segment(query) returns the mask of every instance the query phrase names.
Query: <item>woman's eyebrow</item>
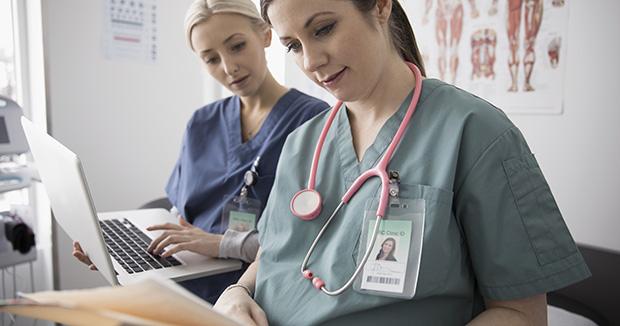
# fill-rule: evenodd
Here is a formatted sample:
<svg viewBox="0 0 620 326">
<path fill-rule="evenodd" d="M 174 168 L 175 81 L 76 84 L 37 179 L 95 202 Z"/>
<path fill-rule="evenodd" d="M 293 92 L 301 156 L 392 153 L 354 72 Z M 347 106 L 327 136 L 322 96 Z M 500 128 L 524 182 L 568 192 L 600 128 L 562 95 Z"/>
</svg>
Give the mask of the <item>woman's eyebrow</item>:
<svg viewBox="0 0 620 326">
<path fill-rule="evenodd" d="M 230 40 L 236 36 L 242 36 L 245 34 L 239 33 L 235 33 L 226 38 L 223 42 L 225 44 L 230 41 Z"/>
<path fill-rule="evenodd" d="M 317 17 L 324 15 L 333 14 L 333 12 L 329 11 L 322 11 L 324 12 L 319 12 L 313 15 L 308 19 L 304 25 L 304 28 L 307 29 L 313 22 Z"/>
<path fill-rule="evenodd" d="M 234 33 L 226 38 L 223 42 L 223 44 L 225 44 L 227 43 L 236 36 L 242 36 L 245 34 L 239 33 Z M 203 55 L 208 54 L 208 53 L 213 51 L 213 49 L 207 49 L 200 51 L 200 54 Z"/>
<path fill-rule="evenodd" d="M 324 12 L 319 12 L 314 14 L 306 21 L 304 25 L 304 29 L 307 29 L 313 23 L 315 19 L 321 16 L 326 15 L 332 14 L 335 12 L 327 11 L 322 11 Z M 287 36 L 283 36 L 279 38 L 281 42 L 284 42 L 291 39 L 291 37 Z"/>
</svg>

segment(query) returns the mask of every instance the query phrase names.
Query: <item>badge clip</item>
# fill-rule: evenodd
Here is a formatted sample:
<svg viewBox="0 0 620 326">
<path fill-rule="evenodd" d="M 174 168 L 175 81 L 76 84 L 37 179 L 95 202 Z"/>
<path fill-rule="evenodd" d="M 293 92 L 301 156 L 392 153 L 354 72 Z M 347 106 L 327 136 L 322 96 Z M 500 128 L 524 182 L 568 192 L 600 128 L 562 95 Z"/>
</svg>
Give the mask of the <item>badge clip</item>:
<svg viewBox="0 0 620 326">
<path fill-rule="evenodd" d="M 392 207 L 400 207 L 399 196 L 400 189 L 399 188 L 400 181 L 399 172 L 394 170 L 390 171 L 389 172 L 389 191 L 390 201 L 389 206 Z"/>
</svg>

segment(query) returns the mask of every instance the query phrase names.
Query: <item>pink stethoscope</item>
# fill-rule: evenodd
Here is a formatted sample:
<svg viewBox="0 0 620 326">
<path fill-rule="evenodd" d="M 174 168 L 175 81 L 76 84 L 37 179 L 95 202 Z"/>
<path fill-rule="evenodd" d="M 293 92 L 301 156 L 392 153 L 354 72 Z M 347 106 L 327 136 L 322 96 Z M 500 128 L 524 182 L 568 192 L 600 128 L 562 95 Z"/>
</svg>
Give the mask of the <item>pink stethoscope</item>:
<svg viewBox="0 0 620 326">
<path fill-rule="evenodd" d="M 335 296 L 341 294 L 352 284 L 366 262 L 374 245 L 379 228 L 381 218 L 385 216 L 389 193 L 389 180 L 387 172 L 387 168 L 395 150 L 399 143 L 415 110 L 420 97 L 422 85 L 422 77 L 419 68 L 413 64 L 407 62 L 408 67 L 414 72 L 416 84 L 412 100 L 402 121 L 393 139 L 384 155 L 375 167 L 364 172 L 357 178 L 342 198 L 340 203 L 323 226 L 313 242 L 306 255 L 301 266 L 301 272 L 304 278 L 310 280 L 315 288 L 322 290 L 326 295 Z M 332 291 L 327 290 L 324 281 L 312 273 L 307 267 L 308 261 L 318 242 L 332 220 L 341 208 L 350 201 L 353 196 L 370 177 L 379 177 L 381 181 L 381 193 L 378 208 L 376 212 L 376 220 L 372 238 L 362 260 L 348 281 L 339 289 Z M 293 214 L 303 220 L 312 220 L 318 216 L 321 211 L 322 201 L 321 196 L 315 188 L 317 168 L 320 155 L 328 131 L 337 113 L 342 105 L 342 101 L 338 101 L 331 112 L 321 132 L 314 154 L 307 188 L 299 191 L 291 199 L 290 208 Z"/>
</svg>

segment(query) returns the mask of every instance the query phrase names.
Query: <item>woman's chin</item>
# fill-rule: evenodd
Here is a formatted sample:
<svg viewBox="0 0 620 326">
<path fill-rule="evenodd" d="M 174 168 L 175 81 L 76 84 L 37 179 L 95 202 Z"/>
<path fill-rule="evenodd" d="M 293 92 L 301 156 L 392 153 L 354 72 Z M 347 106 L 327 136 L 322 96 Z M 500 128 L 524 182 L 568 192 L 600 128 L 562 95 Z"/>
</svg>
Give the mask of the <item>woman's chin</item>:
<svg viewBox="0 0 620 326">
<path fill-rule="evenodd" d="M 240 89 L 235 89 L 227 88 L 230 92 L 237 96 L 242 97 L 248 97 L 252 96 L 256 94 L 256 90 L 243 89 L 239 90 Z"/>
<path fill-rule="evenodd" d="M 328 88 L 323 87 L 323 89 L 324 89 L 330 93 L 333 97 L 340 101 L 345 102 L 351 102 L 355 101 L 355 97 L 344 89 L 340 89 L 332 90 Z"/>
</svg>

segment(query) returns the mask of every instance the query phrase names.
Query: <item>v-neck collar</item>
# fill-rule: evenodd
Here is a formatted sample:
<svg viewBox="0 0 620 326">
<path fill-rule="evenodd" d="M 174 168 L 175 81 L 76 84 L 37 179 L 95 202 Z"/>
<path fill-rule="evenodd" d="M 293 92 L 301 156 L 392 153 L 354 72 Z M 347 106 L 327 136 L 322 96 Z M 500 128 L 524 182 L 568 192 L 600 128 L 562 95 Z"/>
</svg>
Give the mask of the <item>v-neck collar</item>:
<svg viewBox="0 0 620 326">
<path fill-rule="evenodd" d="M 373 168 L 381 158 L 395 135 L 405 115 L 413 96 L 413 90 L 407 96 L 398 109 L 384 124 L 381 128 L 372 144 L 367 149 L 363 155 L 361 161 L 357 162 L 357 155 L 353 146 L 351 129 L 346 107 L 338 112 L 337 121 L 337 138 L 338 150 L 341 166 L 347 187 L 364 171 Z"/>
<path fill-rule="evenodd" d="M 228 134 L 230 142 L 230 152 L 233 153 L 233 156 L 244 157 L 249 154 L 254 154 L 254 152 L 263 146 L 275 124 L 277 124 L 281 117 L 285 112 L 297 98 L 299 93 L 296 89 L 291 89 L 278 99 L 265 119 L 257 133 L 250 139 L 244 143 L 242 142 L 241 121 L 240 115 L 241 103 L 239 96 L 233 96 L 233 103 L 228 121 Z"/>
</svg>

